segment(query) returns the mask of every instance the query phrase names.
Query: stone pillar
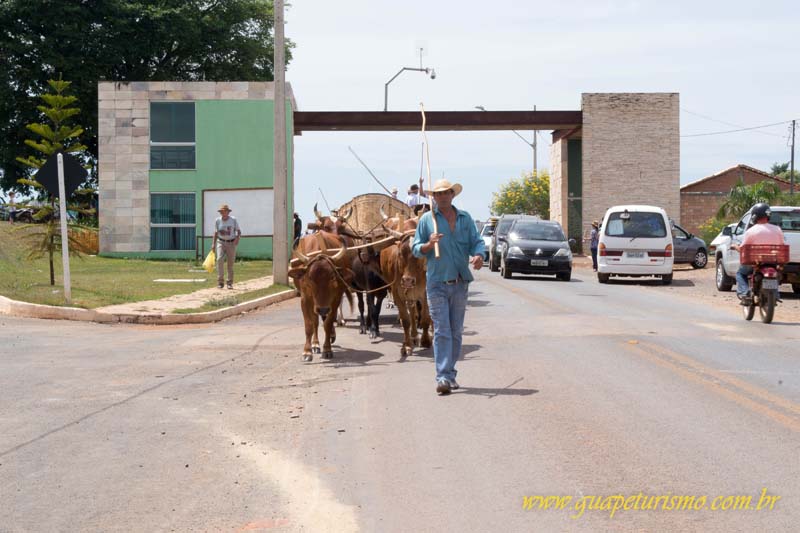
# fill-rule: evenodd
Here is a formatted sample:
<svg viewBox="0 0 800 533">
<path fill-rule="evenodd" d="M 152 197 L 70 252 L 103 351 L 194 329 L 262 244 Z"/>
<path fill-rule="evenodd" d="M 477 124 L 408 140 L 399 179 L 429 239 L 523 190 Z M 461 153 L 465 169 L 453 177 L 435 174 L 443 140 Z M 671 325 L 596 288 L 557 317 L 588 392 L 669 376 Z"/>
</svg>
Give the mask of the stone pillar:
<svg viewBox="0 0 800 533">
<path fill-rule="evenodd" d="M 567 203 L 568 193 L 568 160 L 567 139 L 564 137 L 553 141 L 550 148 L 550 219 L 559 222 L 566 232 L 568 225 L 568 207 Z"/>
<path fill-rule="evenodd" d="M 601 219 L 609 206 L 623 204 L 643 204 L 661 206 L 676 223 L 680 223 L 679 93 L 583 93 L 582 98 L 583 126 L 582 160 L 583 166 L 583 230 L 587 233 L 592 220 Z"/>
</svg>

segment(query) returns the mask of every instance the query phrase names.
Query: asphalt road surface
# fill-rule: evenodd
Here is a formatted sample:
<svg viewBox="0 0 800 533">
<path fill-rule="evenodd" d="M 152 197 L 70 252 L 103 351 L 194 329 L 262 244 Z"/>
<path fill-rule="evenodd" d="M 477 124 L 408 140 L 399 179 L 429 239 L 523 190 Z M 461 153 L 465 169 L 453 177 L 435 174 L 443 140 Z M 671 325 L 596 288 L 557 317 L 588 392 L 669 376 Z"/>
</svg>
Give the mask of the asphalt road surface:
<svg viewBox="0 0 800 533">
<path fill-rule="evenodd" d="M 736 307 L 714 307 L 652 283 L 624 282 L 602 286 L 584 270 L 567 283 L 541 278 L 504 279 L 484 269 L 471 287 L 459 381 L 463 388 L 446 397 L 436 396 L 431 350 L 420 350 L 404 361 L 399 361 L 401 333 L 394 310 L 384 311 L 383 338 L 371 341 L 352 324 L 339 329 L 333 361 L 302 364 L 303 331 L 298 299 L 211 326 L 151 327 L 0 318 L 0 531 L 517 531 L 796 531 L 800 508 L 800 324 L 781 322 L 780 307 L 772 325 L 744 321 Z"/>
</svg>

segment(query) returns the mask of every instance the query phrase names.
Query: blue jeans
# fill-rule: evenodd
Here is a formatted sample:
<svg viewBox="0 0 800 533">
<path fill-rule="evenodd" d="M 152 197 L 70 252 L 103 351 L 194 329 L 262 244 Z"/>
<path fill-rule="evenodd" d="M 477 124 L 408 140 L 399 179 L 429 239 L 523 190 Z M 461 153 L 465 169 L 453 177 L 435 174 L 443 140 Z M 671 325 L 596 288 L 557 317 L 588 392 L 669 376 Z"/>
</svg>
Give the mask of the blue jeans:
<svg viewBox="0 0 800 533">
<path fill-rule="evenodd" d="M 736 288 L 737 296 L 742 297 L 746 295 L 749 291 L 749 285 L 748 276 L 753 273 L 753 266 L 741 265 L 737 271 L 736 276 L 736 280 L 737 284 Z"/>
<path fill-rule="evenodd" d="M 441 379 L 454 380 L 456 376 L 455 365 L 461 354 L 462 337 L 468 290 L 468 282 L 459 282 L 451 285 L 428 281 L 427 286 L 427 297 L 431 318 L 433 322 L 434 332 L 433 346 L 437 380 Z"/>
</svg>

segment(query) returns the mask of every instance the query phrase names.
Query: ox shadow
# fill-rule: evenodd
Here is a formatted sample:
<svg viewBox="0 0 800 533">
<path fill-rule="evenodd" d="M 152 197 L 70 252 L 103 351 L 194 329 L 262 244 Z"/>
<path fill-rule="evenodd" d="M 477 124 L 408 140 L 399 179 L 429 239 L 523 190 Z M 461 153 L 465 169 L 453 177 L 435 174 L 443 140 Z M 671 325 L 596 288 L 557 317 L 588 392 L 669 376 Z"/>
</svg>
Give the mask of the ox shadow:
<svg viewBox="0 0 800 533">
<path fill-rule="evenodd" d="M 330 367 L 349 366 L 361 366 L 369 364 L 385 365 L 387 363 L 378 363 L 374 361 L 384 356 L 381 352 L 348 348 L 340 348 L 334 352 L 332 359 L 323 359 L 316 356 L 314 362 Z"/>
</svg>

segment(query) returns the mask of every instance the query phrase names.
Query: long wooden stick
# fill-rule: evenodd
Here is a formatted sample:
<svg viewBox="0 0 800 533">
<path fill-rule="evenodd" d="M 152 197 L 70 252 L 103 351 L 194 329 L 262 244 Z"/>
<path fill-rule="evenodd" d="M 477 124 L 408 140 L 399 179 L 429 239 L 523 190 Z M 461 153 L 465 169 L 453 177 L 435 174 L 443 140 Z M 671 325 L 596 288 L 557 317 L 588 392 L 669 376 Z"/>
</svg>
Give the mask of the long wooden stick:
<svg viewBox="0 0 800 533">
<path fill-rule="evenodd" d="M 433 224 L 433 229 L 434 233 L 438 233 L 438 226 L 433 206 L 433 201 L 432 182 L 430 166 L 429 147 L 427 140 L 425 128 L 426 128 L 426 117 L 423 103 L 420 103 L 422 116 L 422 133 L 426 156 L 426 161 L 428 181 L 428 188 L 429 194 L 428 198 Z M 434 245 L 434 254 L 436 259 L 440 258 L 439 245 L 437 241 Z"/>
</svg>

